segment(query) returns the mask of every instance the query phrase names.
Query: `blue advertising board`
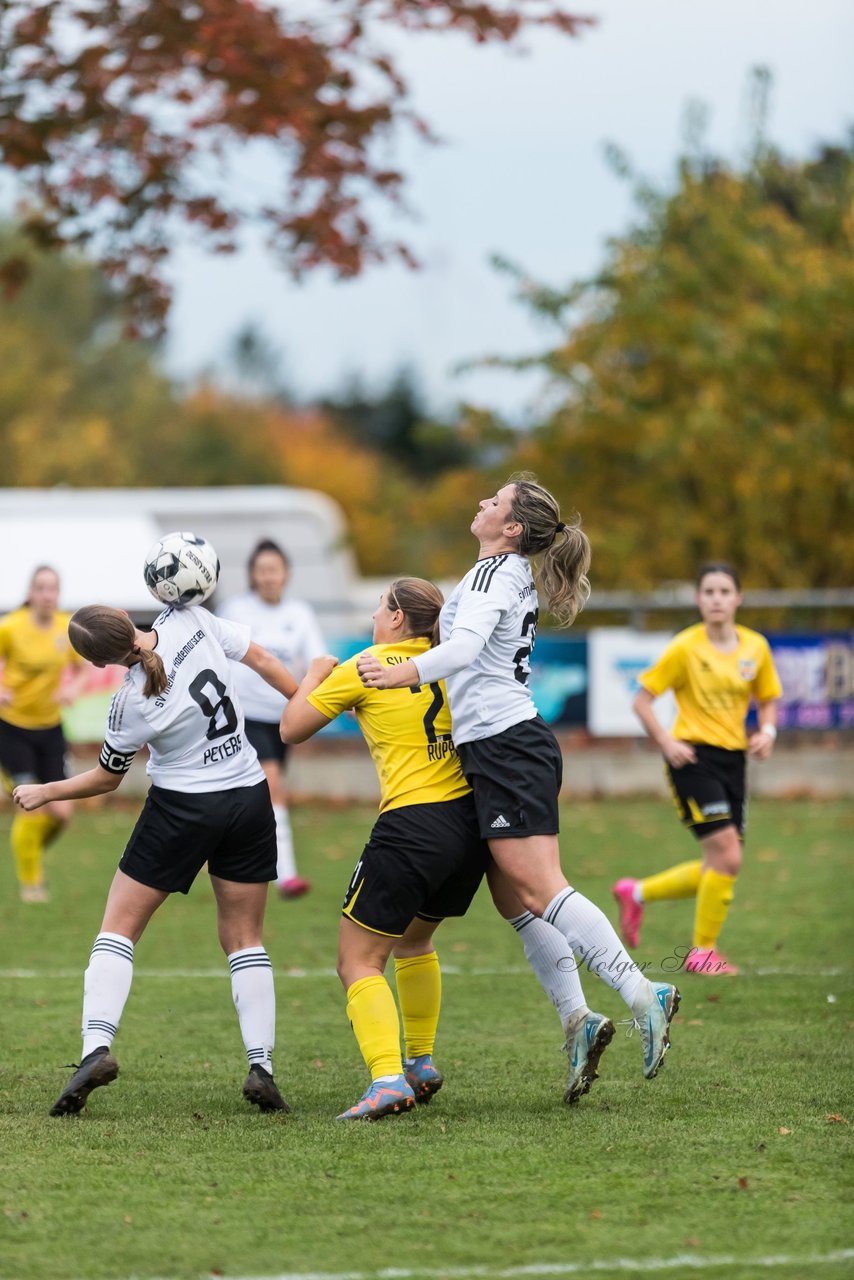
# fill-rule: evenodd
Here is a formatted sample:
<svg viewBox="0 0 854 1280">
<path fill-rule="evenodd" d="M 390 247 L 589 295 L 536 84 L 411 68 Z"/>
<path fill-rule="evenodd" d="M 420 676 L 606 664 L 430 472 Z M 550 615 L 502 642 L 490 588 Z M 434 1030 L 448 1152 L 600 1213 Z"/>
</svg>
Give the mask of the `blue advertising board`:
<svg viewBox="0 0 854 1280">
<path fill-rule="evenodd" d="M 564 726 L 585 726 L 587 719 L 588 676 L 587 665 L 587 643 L 584 637 L 571 637 L 558 634 L 540 634 L 536 640 L 530 687 L 539 712 L 547 722 Z M 371 644 L 370 634 L 358 636 L 339 636 L 334 639 L 332 650 L 342 662 L 358 653 Z M 339 717 L 323 730 L 324 734 L 350 735 L 359 732 L 354 715 L 348 714 Z"/>
<path fill-rule="evenodd" d="M 774 660 L 783 688 L 783 696 L 778 707 L 778 723 L 781 729 L 825 729 L 854 727 L 854 633 L 832 633 L 828 634 L 768 635 Z"/>
</svg>

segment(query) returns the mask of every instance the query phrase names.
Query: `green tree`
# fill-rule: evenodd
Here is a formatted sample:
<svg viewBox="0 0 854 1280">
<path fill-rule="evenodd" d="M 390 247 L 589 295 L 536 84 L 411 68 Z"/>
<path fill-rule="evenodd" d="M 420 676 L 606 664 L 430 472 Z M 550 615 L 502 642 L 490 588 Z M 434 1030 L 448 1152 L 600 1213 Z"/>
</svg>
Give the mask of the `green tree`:
<svg viewBox="0 0 854 1280">
<path fill-rule="evenodd" d="M 470 458 L 471 451 L 464 434 L 456 426 L 437 421 L 429 414 L 415 372 L 405 365 L 394 374 L 386 388 L 375 394 L 368 392 L 359 378 L 354 378 L 339 396 L 323 398 L 319 407 L 345 432 L 362 445 L 375 449 L 407 470 L 412 476 L 431 477 L 447 469 L 464 465 Z"/>
<path fill-rule="evenodd" d="M 825 146 L 809 161 L 790 160 L 760 141 L 743 170 L 697 151 L 680 159 L 676 189 L 666 194 L 640 186 L 638 225 L 609 244 L 606 262 L 596 278 L 562 292 L 522 280 L 522 297 L 535 311 L 560 326 L 561 341 L 535 359 L 495 363 L 544 369 L 552 385 L 553 412 L 517 447 L 515 461 L 539 471 L 557 492 L 580 508 L 595 545 L 594 574 L 599 585 L 651 586 L 664 580 L 689 578 L 703 559 L 724 557 L 740 565 L 748 584 L 772 586 L 842 586 L 854 580 L 854 547 L 847 527 L 854 504 L 854 145 Z"/>
<path fill-rule="evenodd" d="M 281 475 L 271 472 L 263 414 L 251 405 L 203 388 L 185 397 L 160 371 L 157 348 L 150 343 L 121 338 L 121 304 L 100 273 L 90 264 L 70 254 L 36 254 L 12 228 L 0 232 L 0 252 L 28 258 L 28 276 L 14 303 L 0 301 L 0 446 L 4 484 L 36 487 L 63 484 L 75 486 L 229 484 L 276 481 Z"/>
</svg>

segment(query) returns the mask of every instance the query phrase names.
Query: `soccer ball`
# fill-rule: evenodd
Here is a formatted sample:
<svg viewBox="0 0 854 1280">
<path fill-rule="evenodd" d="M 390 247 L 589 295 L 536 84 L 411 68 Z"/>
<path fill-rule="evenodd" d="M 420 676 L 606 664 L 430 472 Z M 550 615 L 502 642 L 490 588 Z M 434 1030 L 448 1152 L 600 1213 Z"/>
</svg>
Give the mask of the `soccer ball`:
<svg viewBox="0 0 854 1280">
<path fill-rule="evenodd" d="M 189 532 L 173 532 L 164 536 L 149 550 L 144 563 L 144 575 L 146 586 L 154 597 L 161 603 L 178 607 L 201 603 L 209 597 L 216 587 L 220 570 L 220 563 L 214 548 L 203 538 Z"/>
</svg>

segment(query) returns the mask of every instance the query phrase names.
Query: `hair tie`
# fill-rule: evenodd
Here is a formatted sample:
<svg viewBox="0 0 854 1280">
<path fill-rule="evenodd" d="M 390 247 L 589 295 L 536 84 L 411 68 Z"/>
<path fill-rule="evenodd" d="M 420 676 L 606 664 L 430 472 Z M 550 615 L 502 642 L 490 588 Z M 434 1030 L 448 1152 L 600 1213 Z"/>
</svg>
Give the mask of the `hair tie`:
<svg viewBox="0 0 854 1280">
<path fill-rule="evenodd" d="M 565 531 L 567 526 L 564 522 L 558 520 L 556 527 L 555 533 Z"/>
</svg>

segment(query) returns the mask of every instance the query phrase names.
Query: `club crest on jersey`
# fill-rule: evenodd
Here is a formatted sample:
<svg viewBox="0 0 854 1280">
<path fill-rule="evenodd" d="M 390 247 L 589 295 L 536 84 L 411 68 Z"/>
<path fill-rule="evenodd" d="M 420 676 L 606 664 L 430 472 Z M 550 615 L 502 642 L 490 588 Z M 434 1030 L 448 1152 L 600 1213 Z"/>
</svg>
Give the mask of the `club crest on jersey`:
<svg viewBox="0 0 854 1280">
<path fill-rule="evenodd" d="M 740 659 L 738 662 L 738 669 L 740 677 L 746 682 L 750 682 L 755 679 L 757 672 L 757 662 L 753 659 Z"/>
</svg>

